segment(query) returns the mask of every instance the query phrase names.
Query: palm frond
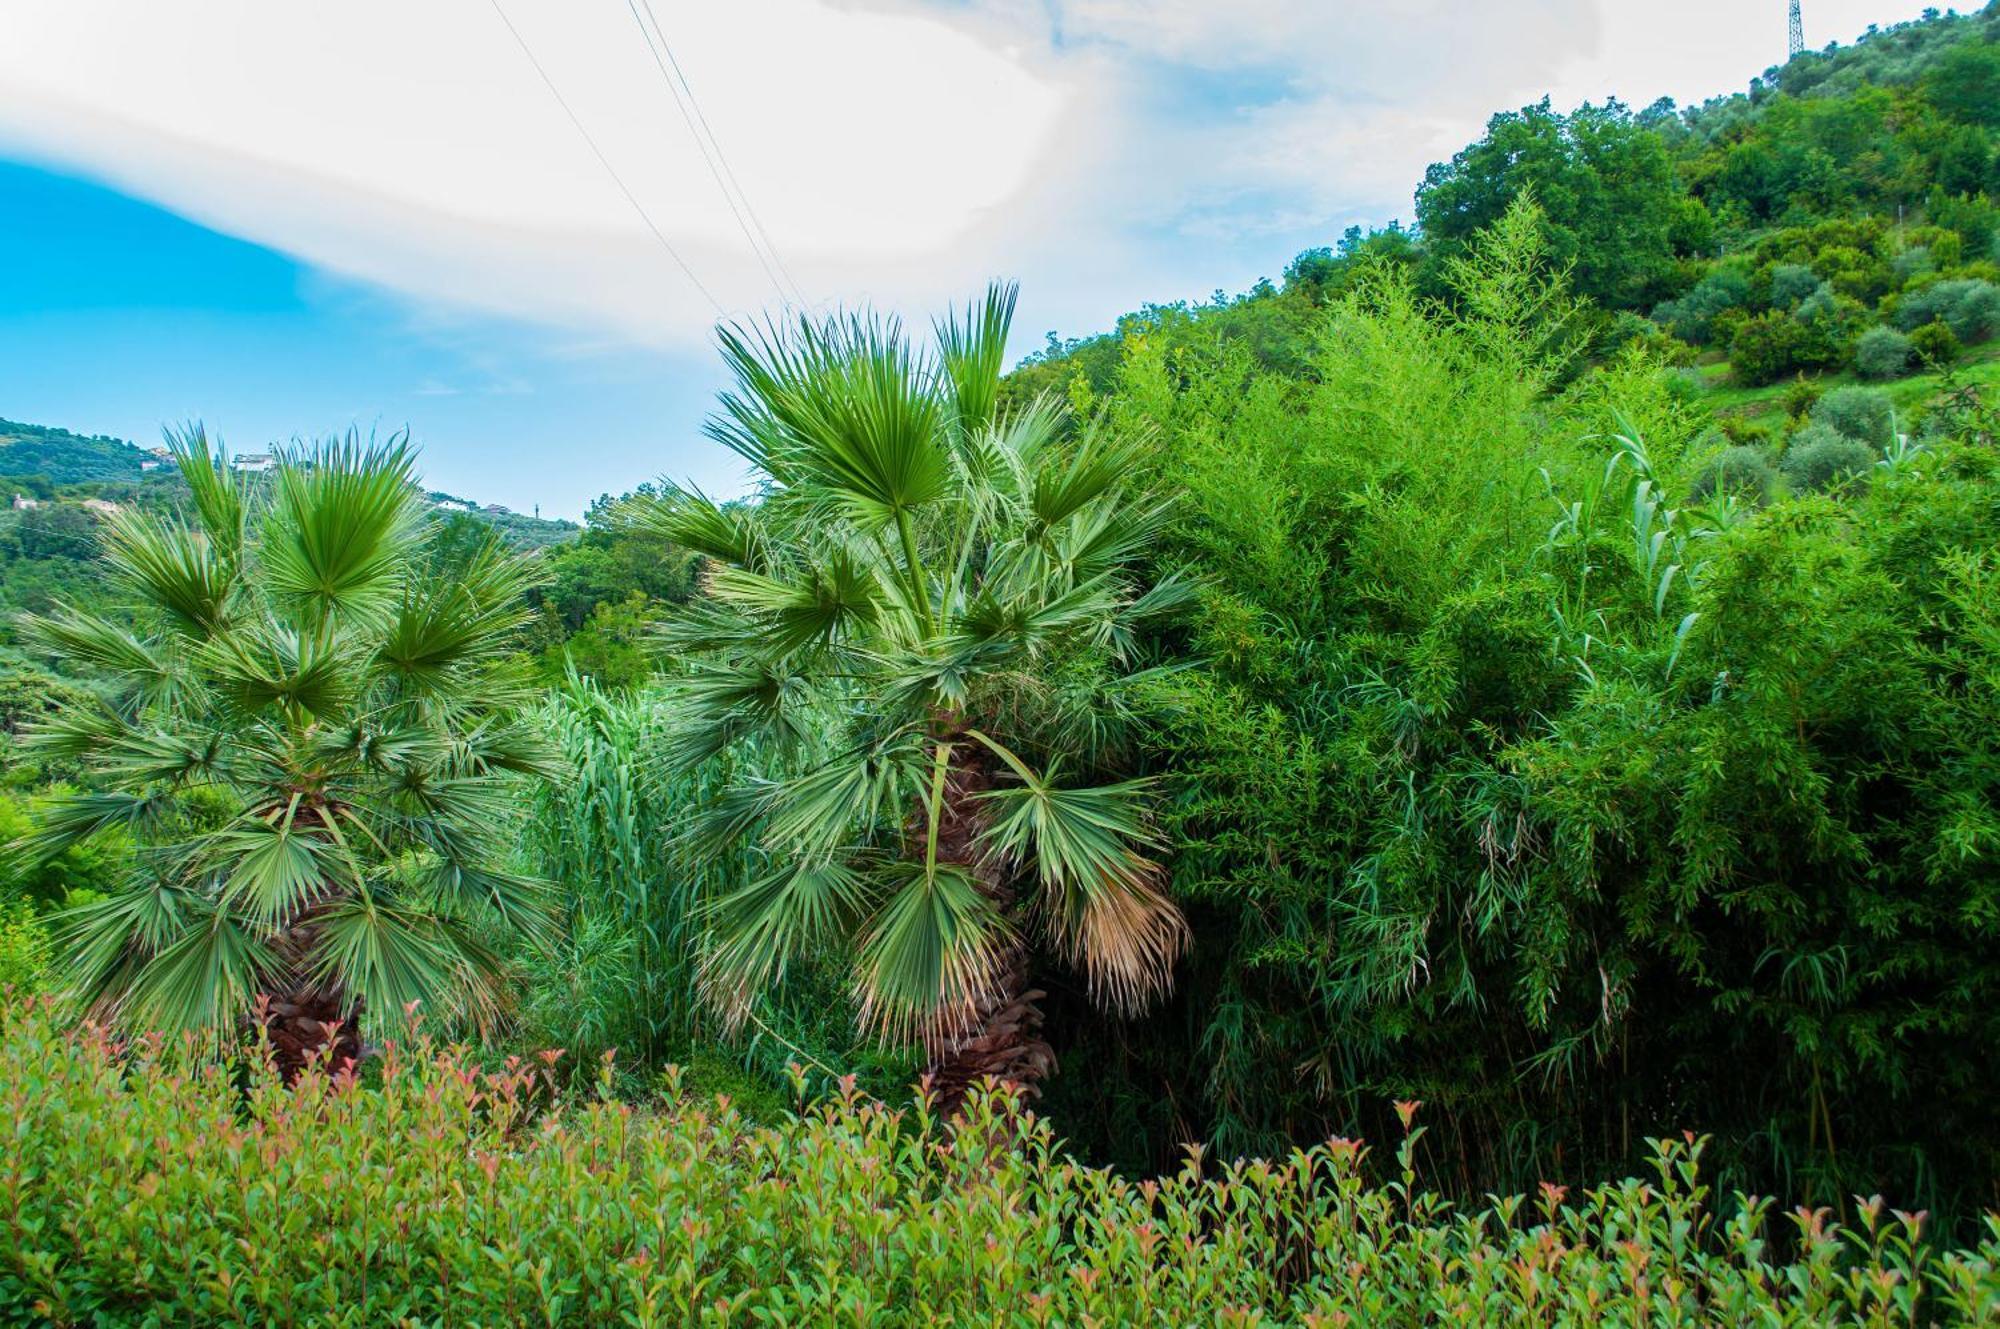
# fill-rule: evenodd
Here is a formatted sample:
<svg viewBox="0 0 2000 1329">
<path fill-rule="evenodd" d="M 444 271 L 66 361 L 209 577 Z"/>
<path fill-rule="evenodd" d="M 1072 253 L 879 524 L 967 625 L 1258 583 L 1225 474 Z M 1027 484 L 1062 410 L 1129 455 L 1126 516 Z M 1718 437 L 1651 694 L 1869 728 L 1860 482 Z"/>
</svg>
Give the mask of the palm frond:
<svg viewBox="0 0 2000 1329">
<path fill-rule="evenodd" d="M 232 597 L 239 583 L 236 561 L 224 555 L 204 533 L 136 508 L 107 514 L 102 525 L 102 544 L 113 577 L 167 616 L 168 623 L 183 634 L 200 641 L 223 628 L 228 621 Z"/>
<path fill-rule="evenodd" d="M 128 719 L 93 699 L 31 723 L 18 736 L 23 751 L 67 758 L 89 757 L 122 740 L 134 731 Z"/>
<path fill-rule="evenodd" d="M 412 695 L 446 695 L 477 681 L 470 668 L 499 654 L 533 615 L 523 597 L 537 579 L 532 563 L 504 551 L 483 551 L 471 560 L 465 580 L 410 587 L 379 641 L 375 661 Z"/>
<path fill-rule="evenodd" d="M 863 1024 L 892 1041 L 949 1040 L 974 1021 L 982 997 L 991 990 L 1013 936 L 1009 924 L 962 865 L 893 862 L 881 868 L 878 890 L 885 901 L 867 924 L 856 954 L 856 994 Z"/>
<path fill-rule="evenodd" d="M 956 417 L 963 432 L 970 433 L 985 428 L 994 418 L 1007 341 L 1018 297 L 1018 284 L 995 282 L 989 286 L 982 301 L 961 311 L 954 309 L 935 328 L 942 367 L 950 386 Z"/>
<path fill-rule="evenodd" d="M 64 604 L 49 615 L 24 614 L 16 621 L 23 642 L 51 652 L 73 663 L 112 675 L 122 688 L 145 702 L 164 702 L 170 700 L 179 681 L 173 652 L 165 643 L 142 639 L 129 629 L 82 610 Z"/>
<path fill-rule="evenodd" d="M 193 913 L 179 937 L 137 965 L 129 983 L 115 999 L 123 1017 L 144 1028 L 175 1032 L 226 1026 L 240 1017 L 275 967 L 271 956 L 225 909 L 203 908 Z"/>
<path fill-rule="evenodd" d="M 404 437 L 364 445 L 352 434 L 301 455 L 288 455 L 276 473 L 274 505 L 261 548 L 263 581 L 274 596 L 298 610 L 310 625 L 336 614 L 361 622 L 378 621 L 392 610 L 400 593 L 402 576 L 422 536 L 414 483 L 414 457 Z"/>
<path fill-rule="evenodd" d="M 545 943 L 553 924 L 554 890 L 550 883 L 534 876 L 442 858 L 437 865 L 431 886 L 440 899 L 457 906 L 470 906 L 487 911 L 532 944 Z"/>
<path fill-rule="evenodd" d="M 899 729 L 868 745 L 845 751 L 798 777 L 769 784 L 762 801 L 763 843 L 775 853 L 788 858 L 824 859 L 873 827 L 898 820 L 906 809 L 906 800 L 922 789 L 925 760 L 915 732 Z"/>
<path fill-rule="evenodd" d="M 720 569 L 710 578 L 710 592 L 720 600 L 756 611 L 768 624 L 762 638 L 763 654 L 777 659 L 811 645 L 829 645 L 848 632 L 871 625 L 879 614 L 881 589 L 870 568 L 852 549 L 837 545 L 802 569 L 793 579 L 780 580 L 735 568 Z"/>
<path fill-rule="evenodd" d="M 755 571 L 764 569 L 763 544 L 752 507 L 742 504 L 720 505 L 697 489 L 663 482 L 657 495 L 636 499 L 621 511 L 631 522 L 680 546 L 737 567 Z"/>
<path fill-rule="evenodd" d="M 481 1014 L 490 1007 L 499 966 L 495 957 L 463 931 L 426 912 L 403 908 L 363 895 L 333 903 L 317 917 L 318 939 L 310 961 L 312 979 L 323 984 L 335 984 L 360 998 L 365 1009 L 381 1014 L 401 1011 L 413 1002 L 423 1002 L 453 1013 L 466 1009 Z"/>
<path fill-rule="evenodd" d="M 1030 508 L 1036 522 L 1043 532 L 1057 528 L 1090 505 L 1102 501 L 1133 478 L 1144 451 L 1142 439 L 1129 432 L 1113 435 L 1099 428 L 1087 429 L 1065 456 L 1044 448 L 1038 455 L 1039 464 L 1034 471 Z"/>
<path fill-rule="evenodd" d="M 96 747 L 88 754 L 95 772 L 123 785 L 143 787 L 159 782 L 177 783 L 197 776 L 214 776 L 224 767 L 230 744 L 225 734 L 184 727 L 174 731 L 123 729 L 119 732 L 101 735 Z"/>
<path fill-rule="evenodd" d="M 167 444 L 184 483 L 188 486 L 200 523 L 220 559 L 232 569 L 239 567 L 245 544 L 248 506 L 242 482 L 227 466 L 219 446 L 212 449 L 204 427 L 197 423 L 166 431 Z"/>
<path fill-rule="evenodd" d="M 353 885 L 348 861 L 321 829 L 298 824 L 299 801 L 297 797 L 272 818 L 245 816 L 203 841 L 202 854 L 205 865 L 223 878 L 222 899 L 267 932 L 277 932 L 326 896 Z"/>
<path fill-rule="evenodd" d="M 250 714 L 275 704 L 315 716 L 336 714 L 353 699 L 360 677 L 360 662 L 344 647 L 350 644 L 325 625 L 302 631 L 264 619 L 211 638 L 202 648 L 198 659 L 216 691 L 238 710 Z"/>
<path fill-rule="evenodd" d="M 45 800 L 38 810 L 33 832 L 15 842 L 14 848 L 33 862 L 47 862 L 88 837 L 111 828 L 133 829 L 159 814 L 164 803 L 158 798 L 116 791 L 56 794 Z"/>
<path fill-rule="evenodd" d="M 1158 886 L 1159 868 L 1140 854 L 1139 847 L 1156 843 L 1145 816 L 1145 780 L 1086 788 L 1063 788 L 1054 783 L 1053 772 L 1039 774 L 1003 745 L 976 731 L 971 735 L 1001 757 L 1021 782 L 977 795 L 997 813 L 981 836 L 981 848 L 1009 868 L 1030 863 L 1042 894 L 1042 910 L 1060 947 L 1085 970 L 1095 993 L 1126 1010 L 1137 1010 L 1165 989 L 1188 937 L 1185 919 Z"/>
<path fill-rule="evenodd" d="M 1058 560 L 1078 581 L 1115 573 L 1131 564 L 1159 539 L 1171 514 L 1171 504 L 1164 501 L 1127 501 L 1121 502 L 1098 502 L 1073 515 L 1056 533 L 1052 544 Z"/>
<path fill-rule="evenodd" d="M 701 963 L 701 981 L 706 997 L 731 1020 L 740 1019 L 757 993 L 782 979 L 791 961 L 834 943 L 846 935 L 866 913 L 871 891 L 866 877 L 846 861 L 801 859 L 705 903 L 702 914 L 711 932 Z"/>
<path fill-rule="evenodd" d="M 778 666 L 748 665 L 703 666 L 669 683 L 666 691 L 675 703 L 674 723 L 666 735 L 662 755 L 670 769 L 689 770 L 736 743 L 756 735 L 782 745 L 796 744 L 806 738 L 810 698 L 805 680 Z"/>
</svg>

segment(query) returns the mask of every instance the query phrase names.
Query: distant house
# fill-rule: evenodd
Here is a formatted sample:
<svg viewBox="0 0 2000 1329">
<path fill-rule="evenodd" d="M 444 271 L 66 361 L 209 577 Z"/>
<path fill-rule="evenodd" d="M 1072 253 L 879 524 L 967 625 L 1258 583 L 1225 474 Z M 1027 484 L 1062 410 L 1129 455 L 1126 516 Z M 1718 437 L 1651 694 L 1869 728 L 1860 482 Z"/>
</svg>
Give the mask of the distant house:
<svg viewBox="0 0 2000 1329">
<path fill-rule="evenodd" d="M 40 500 L 28 498 L 18 493 L 12 499 L 12 509 L 18 511 L 38 508 L 41 504 Z"/>
<path fill-rule="evenodd" d="M 472 510 L 472 505 L 467 502 L 453 499 L 437 500 L 432 505 L 436 510 L 450 512 L 468 512 Z"/>
<path fill-rule="evenodd" d="M 142 473 L 158 469 L 170 461 L 172 457 L 171 451 L 164 447 L 155 447 L 148 450 L 139 462 Z"/>
<path fill-rule="evenodd" d="M 260 473 L 269 471 L 277 465 L 276 458 L 268 453 L 237 454 L 230 462 L 231 470 L 238 473 Z"/>
<path fill-rule="evenodd" d="M 81 505 L 86 509 L 100 514 L 107 515 L 115 514 L 123 510 L 119 503 L 92 497 L 84 499 Z"/>
</svg>

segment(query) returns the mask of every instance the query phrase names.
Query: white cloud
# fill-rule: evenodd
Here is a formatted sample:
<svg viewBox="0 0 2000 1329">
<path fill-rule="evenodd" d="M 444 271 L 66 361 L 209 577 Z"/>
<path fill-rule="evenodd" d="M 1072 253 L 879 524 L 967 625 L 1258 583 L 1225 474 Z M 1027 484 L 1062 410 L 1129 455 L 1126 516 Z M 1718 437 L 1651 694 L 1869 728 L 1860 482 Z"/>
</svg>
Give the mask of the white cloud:
<svg viewBox="0 0 2000 1329">
<path fill-rule="evenodd" d="M 1326 242 L 1348 223 L 1406 216 L 1422 170 L 1477 136 L 1489 114 L 1552 94 L 1560 105 L 1616 93 L 1640 105 L 1663 93 L 1695 99 L 1737 88 L 1783 53 L 1783 0 L 1195 0 L 652 0 L 759 216 L 811 299 L 864 299 L 924 312 L 1000 273 L 1028 279 L 1023 329 L 1085 330 L 1144 300 L 1245 282 L 1282 265 L 1292 244 Z M 0 143 L 95 175 L 198 220 L 414 297 L 423 308 L 492 310 L 568 327 L 577 339 L 684 346 L 702 337 L 713 315 L 629 210 L 484 0 L 8 0 L 0 51 Z M 660 81 L 624 0 L 502 0 L 502 4 L 659 225 L 732 313 L 767 304 L 773 297 Z M 1909 0 L 1812 0 L 1807 15 L 1814 44 L 1917 13 Z"/>
<path fill-rule="evenodd" d="M 87 171 L 219 229 L 274 246 L 331 269 L 418 295 L 671 341 L 699 334 L 712 317 L 610 182 L 485 0 L 353 0 L 339 5 L 239 0 L 11 0 L 0 47 L 0 135 L 30 153 Z M 848 11 L 810 0 L 654 6 L 759 218 L 811 298 L 846 294 L 867 281 L 920 289 L 960 260 L 962 239 L 1012 207 L 1065 152 L 1052 140 L 1073 93 L 925 13 Z M 723 304 L 736 311 L 773 298 L 622 3 L 504 0 L 507 11 L 635 194 Z"/>
</svg>

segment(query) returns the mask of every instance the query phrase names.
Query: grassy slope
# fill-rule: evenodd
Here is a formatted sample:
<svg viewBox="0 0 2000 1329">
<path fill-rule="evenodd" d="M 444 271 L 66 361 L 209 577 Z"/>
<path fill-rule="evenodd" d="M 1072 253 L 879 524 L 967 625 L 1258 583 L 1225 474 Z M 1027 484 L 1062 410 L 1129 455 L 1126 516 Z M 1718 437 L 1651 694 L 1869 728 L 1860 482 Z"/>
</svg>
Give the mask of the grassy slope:
<svg viewBox="0 0 2000 1329">
<path fill-rule="evenodd" d="M 1791 384 L 1787 380 L 1761 387 L 1744 387 L 1734 384 L 1729 364 L 1723 359 L 1697 366 L 1709 390 L 1706 402 L 1718 414 L 1776 427 L 1785 424 L 1784 398 Z M 1942 382 L 1937 374 L 1921 374 L 1888 383 L 1862 379 L 1851 371 L 1819 376 L 1815 381 L 1825 390 L 1851 384 L 1887 388 L 1900 415 L 1907 417 L 1938 396 Z M 1956 371 L 1961 384 L 1978 386 L 1989 393 L 2000 391 L 2000 340 L 1973 349 L 1959 360 Z"/>
</svg>

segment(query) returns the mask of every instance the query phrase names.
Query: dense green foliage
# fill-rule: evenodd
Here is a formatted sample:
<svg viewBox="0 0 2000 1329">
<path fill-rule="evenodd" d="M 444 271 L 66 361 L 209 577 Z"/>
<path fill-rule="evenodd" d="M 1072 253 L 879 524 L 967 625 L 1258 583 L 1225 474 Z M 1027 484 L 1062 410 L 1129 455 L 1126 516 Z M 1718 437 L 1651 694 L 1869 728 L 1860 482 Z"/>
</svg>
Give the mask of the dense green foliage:
<svg viewBox="0 0 2000 1329">
<path fill-rule="evenodd" d="M 1341 1139 L 1271 1161 L 1207 1165 L 1195 1150 L 1176 1174 L 1138 1183 L 1064 1161 L 1048 1128 L 999 1099 L 977 1099 L 957 1121 L 843 1095 L 760 1125 L 727 1103 L 671 1093 L 655 1111 L 612 1100 L 552 1103 L 558 1051 L 487 1072 L 424 1039 L 386 1050 L 376 1088 L 313 1074 L 289 1089 L 254 1062 L 246 1080 L 153 1039 L 125 1049 L 16 1003 L 0 1010 L 0 1103 L 9 1147 L 0 1158 L 0 1323 L 115 1326 L 166 1323 L 681 1325 L 1336 1325 L 1990 1325 L 2000 1322 L 2000 1219 L 1991 1220 L 1976 1249 L 1947 1252 L 1922 1238 L 1922 1220 L 1869 1201 L 1844 1228 L 1825 1209 L 1774 1216 L 1766 1201 L 1724 1212 L 1699 1173 L 1699 1142 L 1658 1143 L 1651 1176 L 1567 1194 L 1559 1187 L 1459 1211 L 1427 1188 L 1423 1127 L 1403 1133 L 1388 1186 L 1369 1185 L 1366 1149 Z"/>
<path fill-rule="evenodd" d="M 1517 210 L 1450 271 L 1450 304 L 1428 303 L 1403 267 L 1378 264 L 1326 313 L 1307 380 L 1263 370 L 1239 345 L 1156 336 L 1130 339 L 1105 415 L 1159 430 L 1163 470 L 1185 484 L 1170 560 L 1208 577 L 1210 595 L 1185 650 L 1211 663 L 1158 689 L 1156 763 L 1173 781 L 1174 874 L 1199 942 L 1175 1013 L 1069 1049 L 1098 1074 L 1050 1101 L 1065 1129 L 1138 1164 L 1131 1141 L 1209 1138 L 1231 1153 L 1332 1132 L 1379 1131 L 1388 1099 L 1420 1096 L 1438 1107 L 1438 1140 L 1470 1191 L 1626 1167 L 1639 1138 L 1700 1121 L 1733 1181 L 1820 1198 L 1879 1187 L 1958 1211 L 1993 1203 L 2000 1085 L 1988 1060 L 1961 1054 L 1994 1039 L 2000 835 L 1992 552 L 2000 543 L 1992 420 L 1923 448 L 1890 434 L 1886 399 L 1858 388 L 1819 399 L 1820 469 L 1786 468 L 1795 497 L 1755 509 L 1774 485 L 1756 450 L 1733 452 L 1653 364 L 1625 359 L 1572 381 L 1569 304 L 1550 275 L 1531 215 Z"/>
<path fill-rule="evenodd" d="M 51 486 L 93 481 L 130 481 L 140 479 L 145 454 L 128 442 L 103 436 L 80 436 L 65 430 L 0 419 L 0 487 L 8 497 L 19 488 L 45 497 Z"/>
</svg>

